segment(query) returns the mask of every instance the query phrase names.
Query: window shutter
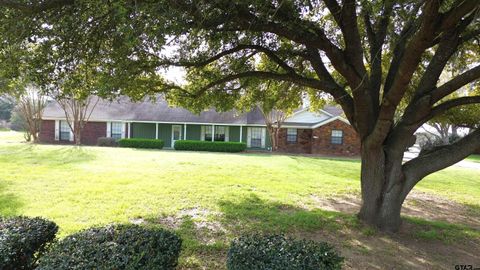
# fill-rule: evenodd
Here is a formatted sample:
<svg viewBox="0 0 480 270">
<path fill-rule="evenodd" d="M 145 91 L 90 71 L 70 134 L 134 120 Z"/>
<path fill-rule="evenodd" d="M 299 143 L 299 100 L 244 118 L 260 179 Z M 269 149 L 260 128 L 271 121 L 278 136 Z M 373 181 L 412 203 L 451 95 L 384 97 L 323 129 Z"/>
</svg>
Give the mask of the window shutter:
<svg viewBox="0 0 480 270">
<path fill-rule="evenodd" d="M 70 132 L 69 141 L 74 141 L 74 132 L 73 134 L 74 127 L 74 123 L 71 124 Z"/>
<path fill-rule="evenodd" d="M 203 141 L 205 141 L 205 126 L 201 126 L 201 138 L 199 138 Z"/>
<path fill-rule="evenodd" d="M 227 125 L 225 128 L 225 141 L 227 141 L 228 143 L 229 139 L 229 128 Z"/>
<path fill-rule="evenodd" d="M 59 140 L 59 136 L 60 130 L 59 128 L 60 122 L 59 120 L 55 120 L 55 133 L 54 140 L 57 141 Z"/>
<path fill-rule="evenodd" d="M 126 130 L 126 123 L 122 123 L 122 130 L 121 137 L 122 139 L 125 138 Z"/>
<path fill-rule="evenodd" d="M 264 128 L 262 128 L 262 132 L 261 143 L 261 147 L 264 148 L 265 148 L 266 144 L 266 129 Z"/>
<path fill-rule="evenodd" d="M 106 130 L 106 137 L 111 137 L 111 122 L 106 122 L 107 127 Z"/>
<path fill-rule="evenodd" d="M 251 147 L 251 128 L 247 128 L 247 147 Z"/>
</svg>

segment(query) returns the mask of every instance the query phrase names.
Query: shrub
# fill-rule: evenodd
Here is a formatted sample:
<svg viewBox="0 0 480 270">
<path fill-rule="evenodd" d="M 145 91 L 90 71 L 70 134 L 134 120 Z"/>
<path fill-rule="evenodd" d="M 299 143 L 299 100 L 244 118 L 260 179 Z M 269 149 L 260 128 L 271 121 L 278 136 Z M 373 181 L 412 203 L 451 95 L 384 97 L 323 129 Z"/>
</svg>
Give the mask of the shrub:
<svg viewBox="0 0 480 270">
<path fill-rule="evenodd" d="M 238 142 L 216 142 L 204 141 L 184 140 L 176 141 L 174 146 L 175 150 L 203 151 L 220 152 L 243 152 L 246 148 L 246 144 Z"/>
<path fill-rule="evenodd" d="M 151 148 L 162 149 L 164 145 L 164 143 L 162 140 L 152 139 L 130 138 L 132 139 L 122 139 L 118 141 L 118 143 L 121 147 L 142 148 Z"/>
<path fill-rule="evenodd" d="M 118 145 L 117 140 L 115 138 L 105 137 L 99 137 L 97 140 L 97 144 L 98 146 L 102 146 L 113 147 Z"/>
<path fill-rule="evenodd" d="M 58 230 L 58 226 L 53 222 L 40 218 L 16 217 L 7 219 L 0 218 L 0 269 L 4 270 L 23 269 L 34 269 L 38 258 L 55 238 L 55 235 Z"/>
<path fill-rule="evenodd" d="M 343 258 L 338 255 L 331 245 L 324 242 L 320 243 L 304 240 L 297 240 L 289 239 L 279 235 L 266 236 L 258 235 L 247 235 L 239 238 L 233 241 L 229 250 L 227 260 L 227 268 L 230 270 L 243 270 L 252 269 L 261 270 L 266 269 L 287 270 L 307 270 L 330 269 L 341 269 Z"/>
<path fill-rule="evenodd" d="M 111 225 L 106 227 L 96 228 L 92 228 L 69 236 L 59 242 L 46 254 L 41 258 L 38 269 L 48 270 L 79 269 L 159 269 L 165 270 L 176 268 L 181 247 L 181 239 L 171 232 L 161 229 L 151 229 L 135 225 Z"/>
</svg>

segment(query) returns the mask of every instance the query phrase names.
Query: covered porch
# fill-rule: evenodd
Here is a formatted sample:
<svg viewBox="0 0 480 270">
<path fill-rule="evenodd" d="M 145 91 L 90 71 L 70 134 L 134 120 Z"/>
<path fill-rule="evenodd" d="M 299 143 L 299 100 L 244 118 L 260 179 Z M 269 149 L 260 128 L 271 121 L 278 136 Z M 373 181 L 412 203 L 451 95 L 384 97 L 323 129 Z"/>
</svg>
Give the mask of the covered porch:
<svg viewBox="0 0 480 270">
<path fill-rule="evenodd" d="M 160 139 L 164 141 L 166 148 L 173 148 L 174 142 L 178 140 L 186 140 L 217 141 L 224 141 L 243 142 L 247 144 L 247 148 L 252 149 L 271 150 L 271 145 L 270 138 L 267 133 L 265 126 L 255 125 L 241 125 L 202 123 L 173 123 L 151 122 L 125 122 L 125 138 L 137 138 Z"/>
</svg>

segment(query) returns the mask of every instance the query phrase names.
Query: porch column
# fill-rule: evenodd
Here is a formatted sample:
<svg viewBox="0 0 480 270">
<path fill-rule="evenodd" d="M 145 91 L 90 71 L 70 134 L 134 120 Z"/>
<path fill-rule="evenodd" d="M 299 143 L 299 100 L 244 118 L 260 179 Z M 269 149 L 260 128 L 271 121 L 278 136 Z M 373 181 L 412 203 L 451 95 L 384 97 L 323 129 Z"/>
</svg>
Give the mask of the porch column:
<svg viewBox="0 0 480 270">
<path fill-rule="evenodd" d="M 184 136 L 183 135 L 185 141 L 186 139 L 187 124 L 185 122 L 184 124 L 184 130 L 183 134 Z"/>
<path fill-rule="evenodd" d="M 239 141 L 242 142 L 242 141 L 243 137 L 242 139 L 243 133 L 243 126 L 240 126 L 240 136 Z"/>
<path fill-rule="evenodd" d="M 211 141 L 213 142 L 214 141 L 215 131 L 215 127 L 216 126 L 212 125 L 212 134 Z"/>
<path fill-rule="evenodd" d="M 159 137 L 159 124 L 157 123 L 155 124 L 156 130 L 155 131 L 156 137 L 157 141 Z"/>
<path fill-rule="evenodd" d="M 131 122 L 128 122 L 127 126 L 128 128 L 127 138 L 130 138 L 131 136 Z"/>
</svg>

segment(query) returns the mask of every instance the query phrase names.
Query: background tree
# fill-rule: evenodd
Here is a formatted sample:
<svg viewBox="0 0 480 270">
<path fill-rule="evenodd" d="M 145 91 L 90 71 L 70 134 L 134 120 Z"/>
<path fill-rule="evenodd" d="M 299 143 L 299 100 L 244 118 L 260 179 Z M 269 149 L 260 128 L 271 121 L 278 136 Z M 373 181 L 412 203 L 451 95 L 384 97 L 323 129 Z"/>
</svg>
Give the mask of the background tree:
<svg viewBox="0 0 480 270">
<path fill-rule="evenodd" d="M 294 111 L 302 106 L 302 92 L 295 84 L 272 81 L 262 82 L 260 81 L 255 87 L 259 88 L 260 91 L 245 91 L 235 103 L 238 109 L 243 110 L 246 108 L 259 108 L 264 118 L 267 130 L 271 140 L 273 152 L 278 150 L 279 134 L 281 128 L 284 122 Z"/>
<path fill-rule="evenodd" d="M 444 99 L 480 77 L 480 67 L 477 63 L 443 84 L 438 79 L 453 58 L 465 53 L 478 60 L 479 12 L 480 1 L 475 0 L 375 1 L 335 0 L 313 1 L 270 1 L 248 0 L 191 1 L 173 0 L 148 1 L 46 0 L 41 2 L 19 1 L 0 1 L 2 15 L 0 28 L 3 45 L 18 41 L 35 43 L 47 56 L 44 64 L 50 69 L 38 73 L 44 78 L 64 72 L 70 63 L 83 59 L 95 59 L 99 63 L 96 74 L 101 82 L 97 93 L 108 97 L 125 94 L 138 99 L 147 94 L 165 93 L 168 99 L 196 111 L 213 106 L 220 110 L 233 109 L 246 91 L 263 91 L 253 86 L 260 81 L 287 82 L 308 89 L 312 104 L 325 95 L 340 105 L 361 140 L 362 150 L 361 182 L 362 206 L 359 215 L 360 219 L 385 231 L 397 231 L 401 223 L 400 213 L 403 202 L 414 186 L 426 176 L 462 160 L 480 146 L 480 129 L 476 130 L 454 143 L 403 163 L 404 150 L 414 142 L 414 132 L 427 121 L 459 106 L 480 103 L 480 96 L 460 96 L 448 100 Z M 178 84 L 160 76 L 162 69 L 180 65 L 186 69 L 186 83 Z M 267 59 L 271 65 L 261 64 L 260 57 Z"/>
<path fill-rule="evenodd" d="M 16 87 L 17 88 L 16 95 L 16 104 L 13 115 L 19 119 L 15 119 L 24 126 L 22 128 L 25 133 L 25 137 L 26 141 L 30 142 L 31 141 L 35 143 L 38 142 L 41 127 L 43 112 L 47 102 L 46 96 L 41 93 L 37 88 L 30 84 L 23 83 L 19 83 Z"/>
<path fill-rule="evenodd" d="M 14 98 L 8 95 L 2 95 L 4 96 L 0 96 L 0 120 L 2 120 L 9 121 L 12 113 L 13 108 L 15 107 L 15 103 Z"/>
</svg>

